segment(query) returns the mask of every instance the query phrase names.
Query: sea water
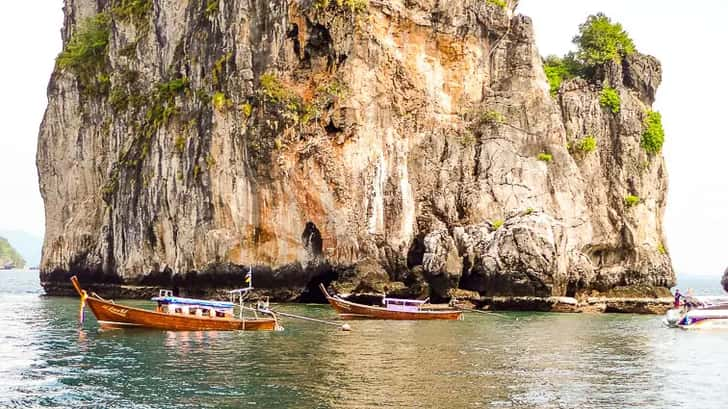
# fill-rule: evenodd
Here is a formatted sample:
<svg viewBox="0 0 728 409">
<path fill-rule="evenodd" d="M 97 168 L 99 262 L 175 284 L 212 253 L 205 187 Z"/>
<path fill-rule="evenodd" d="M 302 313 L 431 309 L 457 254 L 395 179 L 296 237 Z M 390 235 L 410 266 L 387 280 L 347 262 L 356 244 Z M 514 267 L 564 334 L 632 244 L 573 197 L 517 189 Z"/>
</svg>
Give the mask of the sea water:
<svg viewBox="0 0 728 409">
<path fill-rule="evenodd" d="M 78 325 L 79 299 L 43 296 L 36 272 L 0 271 L 0 407 L 109 408 L 584 408 L 728 408 L 728 331 L 687 331 L 663 327 L 660 316 L 527 313 L 505 313 L 498 315 L 467 314 L 464 321 L 423 322 L 353 321 L 351 333 L 314 323 L 286 320 L 284 332 L 175 332 L 135 329 L 102 331 L 89 311 L 82 327 Z M 281 311 L 335 320 L 333 311 L 325 305 L 279 305 Z M 131 305 L 152 307 L 150 301 L 129 301 Z"/>
</svg>

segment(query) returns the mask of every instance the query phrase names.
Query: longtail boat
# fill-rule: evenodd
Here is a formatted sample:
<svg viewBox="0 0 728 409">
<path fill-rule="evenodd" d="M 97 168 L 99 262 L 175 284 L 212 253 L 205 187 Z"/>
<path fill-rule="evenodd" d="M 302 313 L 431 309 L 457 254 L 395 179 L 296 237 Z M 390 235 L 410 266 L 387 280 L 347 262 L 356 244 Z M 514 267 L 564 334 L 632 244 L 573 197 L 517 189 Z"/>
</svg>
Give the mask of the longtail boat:
<svg viewBox="0 0 728 409">
<path fill-rule="evenodd" d="M 221 331 L 244 330 L 281 330 L 276 315 L 268 310 L 269 317 L 258 317 L 256 312 L 262 309 L 243 306 L 243 298 L 252 287 L 231 291 L 231 301 L 237 296 L 239 300 L 239 312 L 237 318 L 234 313 L 235 303 L 175 297 L 170 290 L 161 290 L 159 296 L 151 299 L 157 302 L 157 307 L 154 311 L 117 304 L 112 300 L 106 300 L 94 293 L 89 294 L 81 288 L 76 276 L 72 276 L 71 282 L 81 298 L 81 320 L 83 320 L 84 307 L 88 306 L 102 327 L 142 327 L 166 330 L 200 331 L 204 330 Z M 253 311 L 256 315 L 249 317 L 245 317 L 242 311 Z"/>
<path fill-rule="evenodd" d="M 323 284 L 318 285 L 329 303 L 337 312 L 342 319 L 374 319 L 397 320 L 463 320 L 463 315 L 462 311 L 451 309 L 442 309 L 432 310 L 424 308 L 426 301 L 416 300 L 410 300 L 384 297 L 383 301 L 384 307 L 372 306 L 350 302 L 343 299 L 336 295 L 330 295 Z"/>
</svg>

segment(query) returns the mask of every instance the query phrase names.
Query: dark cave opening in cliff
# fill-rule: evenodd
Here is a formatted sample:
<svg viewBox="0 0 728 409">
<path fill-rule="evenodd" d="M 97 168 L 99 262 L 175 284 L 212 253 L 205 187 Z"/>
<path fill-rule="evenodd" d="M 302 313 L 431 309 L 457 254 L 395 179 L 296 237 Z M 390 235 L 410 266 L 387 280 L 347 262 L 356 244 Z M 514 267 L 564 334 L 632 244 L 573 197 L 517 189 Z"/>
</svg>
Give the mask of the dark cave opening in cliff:
<svg viewBox="0 0 728 409">
<path fill-rule="evenodd" d="M 319 288 L 319 284 L 322 284 L 327 287 L 329 286 L 331 282 L 336 281 L 339 277 L 339 273 L 329 265 L 327 265 L 319 269 L 318 273 L 306 284 L 306 287 L 299 297 L 297 301 L 301 303 L 310 303 L 327 304 L 328 302 Z"/>
<path fill-rule="evenodd" d="M 424 234 L 418 234 L 413 240 L 407 255 L 407 267 L 411 269 L 416 266 L 422 265 L 425 251 Z"/>
<path fill-rule="evenodd" d="M 342 132 L 344 130 L 341 128 L 336 126 L 333 122 L 333 120 L 330 120 L 328 124 L 325 127 L 325 131 L 330 135 Z"/>
<path fill-rule="evenodd" d="M 321 234 L 319 230 L 316 225 L 312 222 L 307 222 L 305 226 L 304 230 L 301 236 L 301 240 L 304 247 L 311 257 L 317 257 L 322 254 L 323 246 L 323 242 Z"/>
</svg>

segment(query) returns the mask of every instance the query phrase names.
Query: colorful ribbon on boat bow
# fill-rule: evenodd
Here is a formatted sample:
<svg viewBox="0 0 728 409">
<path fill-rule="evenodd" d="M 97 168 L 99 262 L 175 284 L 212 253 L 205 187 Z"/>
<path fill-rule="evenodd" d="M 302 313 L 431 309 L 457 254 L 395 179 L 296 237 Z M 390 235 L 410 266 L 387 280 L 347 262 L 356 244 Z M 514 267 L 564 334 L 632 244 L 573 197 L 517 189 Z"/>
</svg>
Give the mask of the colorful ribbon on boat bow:
<svg viewBox="0 0 728 409">
<path fill-rule="evenodd" d="M 82 325 L 84 321 L 85 315 L 85 308 L 86 300 L 88 296 L 86 291 L 82 290 L 80 306 L 79 317 L 79 325 Z"/>
</svg>

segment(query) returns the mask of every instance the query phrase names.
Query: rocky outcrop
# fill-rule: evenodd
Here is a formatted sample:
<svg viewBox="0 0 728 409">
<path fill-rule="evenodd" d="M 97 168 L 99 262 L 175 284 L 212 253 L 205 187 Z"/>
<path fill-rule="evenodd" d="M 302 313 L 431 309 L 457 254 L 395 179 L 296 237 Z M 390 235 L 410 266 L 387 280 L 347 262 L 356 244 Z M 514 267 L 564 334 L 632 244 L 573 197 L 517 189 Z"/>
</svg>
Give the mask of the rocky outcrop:
<svg viewBox="0 0 728 409">
<path fill-rule="evenodd" d="M 723 275 L 721 283 L 725 291 L 728 292 L 728 270 L 727 268 Z"/>
<path fill-rule="evenodd" d="M 26 263 L 22 256 L 11 245 L 6 238 L 0 237 L 0 269 L 4 269 L 25 268 Z"/>
<path fill-rule="evenodd" d="M 57 67 L 49 85 L 49 105 L 40 131 L 37 162 L 47 217 L 41 276 L 47 293 L 63 293 L 69 274 L 79 274 L 86 284 L 168 286 L 190 293 L 237 285 L 253 265 L 255 286 L 285 292 L 285 299 L 307 298 L 319 282 L 337 281 L 347 291 L 381 291 L 386 279 L 443 300 L 458 288 L 489 296 L 585 296 L 627 286 L 669 287 L 675 281 L 661 228 L 668 180 L 662 157 L 647 154 L 639 145 L 644 122 L 660 81 L 660 65 L 653 57 L 637 55 L 601 68 L 594 79 L 566 81 L 556 99 L 550 96 L 529 18 L 482 0 L 345 1 L 139 1 L 66 0 L 65 44 L 94 16 L 105 15 L 109 41 L 102 60 L 83 70 Z M 616 114 L 600 105 L 600 92 L 606 84 L 620 92 L 622 105 Z M 587 135 L 597 139 L 597 150 L 588 153 L 574 148 Z"/>
</svg>

